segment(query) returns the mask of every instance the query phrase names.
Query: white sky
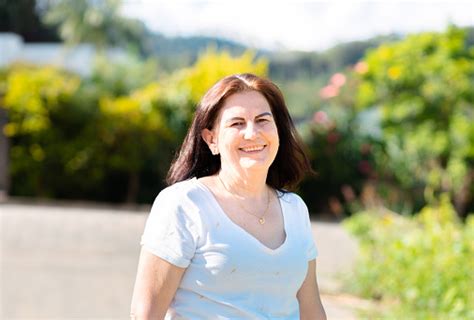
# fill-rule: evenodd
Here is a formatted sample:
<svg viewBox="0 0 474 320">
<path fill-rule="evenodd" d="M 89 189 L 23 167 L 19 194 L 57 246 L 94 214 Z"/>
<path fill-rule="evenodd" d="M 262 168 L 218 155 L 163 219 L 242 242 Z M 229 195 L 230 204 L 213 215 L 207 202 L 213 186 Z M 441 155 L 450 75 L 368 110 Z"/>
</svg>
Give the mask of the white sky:
<svg viewBox="0 0 474 320">
<path fill-rule="evenodd" d="M 441 1 L 381 1 L 372 2 L 352 0 L 315 1 L 271 1 L 259 0 L 181 1 L 137 0 L 124 0 L 122 11 L 126 16 L 138 18 L 144 21 L 150 29 L 171 36 L 205 35 L 222 37 L 238 41 L 250 46 L 273 49 L 321 50 L 345 41 L 366 39 L 376 35 L 387 34 L 392 32 L 403 33 L 426 31 L 441 31 L 451 22 L 459 26 L 474 25 L 474 0 L 468 1 L 449 0 Z"/>
</svg>

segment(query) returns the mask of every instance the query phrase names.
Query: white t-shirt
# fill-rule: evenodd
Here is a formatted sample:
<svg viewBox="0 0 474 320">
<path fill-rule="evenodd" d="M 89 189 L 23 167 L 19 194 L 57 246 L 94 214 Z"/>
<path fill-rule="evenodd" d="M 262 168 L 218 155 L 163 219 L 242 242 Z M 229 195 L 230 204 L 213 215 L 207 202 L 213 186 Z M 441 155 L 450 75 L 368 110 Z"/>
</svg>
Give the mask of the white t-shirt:
<svg viewBox="0 0 474 320">
<path fill-rule="evenodd" d="M 177 183 L 161 191 L 152 206 L 140 243 L 151 253 L 179 267 L 187 268 L 167 313 L 164 319 L 299 319 L 299 307 L 296 295 L 306 275 L 308 262 L 316 257 L 318 253 L 313 240 L 307 207 L 298 195 L 291 193 L 280 193 L 279 199 L 283 214 L 286 238 L 283 244 L 276 249 L 270 249 L 234 222 L 226 215 L 209 189 L 195 178 L 188 180 Z"/>
</svg>

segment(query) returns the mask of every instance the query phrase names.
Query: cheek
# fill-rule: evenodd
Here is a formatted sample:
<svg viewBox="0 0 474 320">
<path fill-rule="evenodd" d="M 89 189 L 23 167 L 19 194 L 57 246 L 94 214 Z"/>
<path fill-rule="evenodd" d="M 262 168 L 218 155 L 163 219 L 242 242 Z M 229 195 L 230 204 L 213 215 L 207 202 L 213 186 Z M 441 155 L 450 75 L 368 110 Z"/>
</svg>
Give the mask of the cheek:
<svg viewBox="0 0 474 320">
<path fill-rule="evenodd" d="M 233 132 L 229 132 L 227 133 L 222 135 L 219 141 L 220 147 L 224 148 L 225 149 L 235 149 L 238 145 L 239 143 L 238 134 L 237 134 Z"/>
<path fill-rule="evenodd" d="M 275 129 L 272 133 L 271 140 L 272 141 L 272 145 L 273 153 L 275 153 L 275 156 L 278 152 L 280 143 L 278 132 L 276 128 Z"/>
<path fill-rule="evenodd" d="M 279 142 L 279 138 L 278 131 L 275 125 L 274 125 L 269 128 L 268 127 L 267 134 L 268 138 L 275 144 L 278 146 Z"/>
</svg>

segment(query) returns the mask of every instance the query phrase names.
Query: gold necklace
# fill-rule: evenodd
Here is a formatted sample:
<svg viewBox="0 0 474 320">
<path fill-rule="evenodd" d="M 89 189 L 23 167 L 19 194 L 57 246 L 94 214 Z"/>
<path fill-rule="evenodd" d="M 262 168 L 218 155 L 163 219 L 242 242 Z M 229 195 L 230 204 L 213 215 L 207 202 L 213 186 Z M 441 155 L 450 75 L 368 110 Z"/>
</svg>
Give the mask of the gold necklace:
<svg viewBox="0 0 474 320">
<path fill-rule="evenodd" d="M 257 218 L 258 218 L 258 220 L 261 225 L 265 224 L 266 220 L 265 219 L 265 215 L 267 214 L 269 207 L 270 199 L 270 195 L 268 189 L 267 192 L 267 202 L 265 210 L 262 216 L 258 216 L 244 208 L 241 204 L 240 201 L 238 203 L 239 207 L 245 211 L 246 212 Z M 217 176 L 220 182 L 224 188 L 229 194 L 233 195 L 233 194 L 225 185 L 219 175 L 218 173 Z"/>
</svg>

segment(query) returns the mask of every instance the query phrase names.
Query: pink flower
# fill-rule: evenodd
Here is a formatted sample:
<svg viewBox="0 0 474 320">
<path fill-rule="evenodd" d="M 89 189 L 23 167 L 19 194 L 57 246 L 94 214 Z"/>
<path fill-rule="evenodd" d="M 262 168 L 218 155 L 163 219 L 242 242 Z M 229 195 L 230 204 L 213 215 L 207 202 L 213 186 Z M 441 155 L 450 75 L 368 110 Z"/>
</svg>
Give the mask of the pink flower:
<svg viewBox="0 0 474 320">
<path fill-rule="evenodd" d="M 354 67 L 354 69 L 357 73 L 362 74 L 366 73 L 368 71 L 368 67 L 367 63 L 363 61 L 359 61 Z"/>
<path fill-rule="evenodd" d="M 329 122 L 329 118 L 326 112 L 322 111 L 317 111 L 313 116 L 313 121 L 318 124 L 322 124 L 323 125 L 328 123 Z"/>
<path fill-rule="evenodd" d="M 331 77 L 330 82 L 331 84 L 338 88 L 342 86 L 346 83 L 346 77 L 344 74 L 340 73 L 336 73 Z"/>
<path fill-rule="evenodd" d="M 330 84 L 322 88 L 319 93 L 321 98 L 325 99 L 329 99 L 334 97 L 338 95 L 339 93 L 339 88 L 335 86 Z"/>
</svg>

